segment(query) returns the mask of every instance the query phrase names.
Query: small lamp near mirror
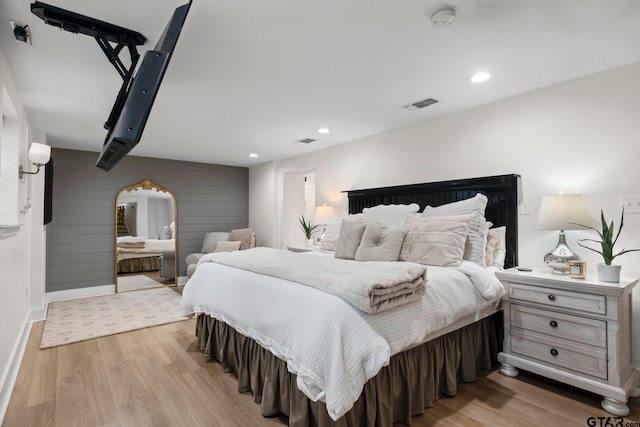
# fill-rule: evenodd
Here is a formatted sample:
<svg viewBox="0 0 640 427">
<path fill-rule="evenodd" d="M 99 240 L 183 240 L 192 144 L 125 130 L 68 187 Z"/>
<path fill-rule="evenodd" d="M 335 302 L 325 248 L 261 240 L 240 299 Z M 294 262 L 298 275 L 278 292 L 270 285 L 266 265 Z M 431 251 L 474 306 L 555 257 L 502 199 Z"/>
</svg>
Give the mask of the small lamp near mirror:
<svg viewBox="0 0 640 427">
<path fill-rule="evenodd" d="M 50 160 L 51 152 L 51 147 L 45 144 L 33 142 L 30 147 L 28 154 L 29 159 L 37 168 L 36 172 L 31 172 L 25 171 L 22 165 L 19 166 L 19 179 L 22 179 L 24 174 L 29 174 L 34 175 L 38 173 L 41 166 L 45 165 Z"/>
<path fill-rule="evenodd" d="M 585 228 L 576 224 L 585 224 L 590 223 L 590 221 L 582 195 L 561 195 L 545 196 L 543 197 L 537 219 L 537 228 L 545 230 L 559 230 L 559 237 L 558 242 L 555 248 L 544 256 L 544 261 L 546 265 L 552 269 L 552 272 L 560 274 L 567 274 L 570 270 L 569 262 L 576 261 L 580 259 L 569 247 L 566 241 L 565 230 L 582 230 Z"/>
<path fill-rule="evenodd" d="M 332 216 L 333 216 L 335 211 L 334 207 L 324 204 L 321 206 L 317 206 L 315 211 L 315 215 L 314 219 L 317 224 L 321 224 L 323 227 L 322 234 L 318 240 L 320 241 L 324 238 L 327 228 L 327 224 Z"/>
</svg>

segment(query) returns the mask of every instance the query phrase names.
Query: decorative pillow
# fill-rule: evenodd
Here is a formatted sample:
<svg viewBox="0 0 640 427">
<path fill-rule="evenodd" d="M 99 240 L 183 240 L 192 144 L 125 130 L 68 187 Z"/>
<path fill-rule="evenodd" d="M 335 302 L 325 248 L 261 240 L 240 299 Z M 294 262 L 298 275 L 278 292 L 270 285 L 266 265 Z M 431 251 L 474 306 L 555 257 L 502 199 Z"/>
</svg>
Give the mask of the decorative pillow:
<svg viewBox="0 0 640 427">
<path fill-rule="evenodd" d="M 427 206 L 423 213 L 423 217 L 450 215 L 473 214 L 473 217 L 470 223 L 463 259 L 471 261 L 485 267 L 486 263 L 485 259 L 486 255 L 486 238 L 487 232 L 486 221 L 484 216 L 486 207 L 488 200 L 485 195 L 478 193 L 474 197 L 467 199 L 435 207 Z"/>
<path fill-rule="evenodd" d="M 492 266 L 500 268 L 504 268 L 504 266 L 506 255 L 506 226 L 500 226 L 502 227 L 491 228 L 488 230 L 487 243 L 487 253 L 488 255 L 490 241 L 495 247 L 493 254 L 493 259 L 490 261 L 487 257 L 487 266 Z"/>
<path fill-rule="evenodd" d="M 252 241 L 254 233 L 251 228 L 244 228 L 242 229 L 235 229 L 230 231 L 229 235 L 227 240 L 232 241 L 240 241 L 241 243 L 240 250 L 244 250 L 253 247 L 253 243 Z"/>
<path fill-rule="evenodd" d="M 494 257 L 497 246 L 499 242 L 499 237 L 494 234 L 489 233 L 487 237 L 486 256 L 486 266 L 488 267 L 494 265 Z"/>
<path fill-rule="evenodd" d="M 205 235 L 201 252 L 204 253 L 211 253 L 215 251 L 217 244 L 221 241 L 227 241 L 229 234 L 228 232 L 210 232 Z"/>
<path fill-rule="evenodd" d="M 393 262 L 397 261 L 402 247 L 405 236 L 405 230 L 398 228 L 393 228 L 385 227 L 373 222 L 367 222 L 360 244 L 356 252 L 355 257 L 355 261 L 374 261 Z"/>
<path fill-rule="evenodd" d="M 353 260 L 360 244 L 366 226 L 366 222 L 360 221 L 349 221 L 343 219 L 339 236 L 336 243 L 336 248 L 334 254 L 334 258 L 349 259 Z"/>
<path fill-rule="evenodd" d="M 327 228 L 324 237 L 320 240 L 319 249 L 331 251 L 335 251 L 338 238 L 341 228 L 343 219 L 346 219 L 350 221 L 364 221 L 364 215 L 360 213 L 361 214 L 353 214 L 340 217 L 338 216 L 332 216 L 327 223 Z"/>
<path fill-rule="evenodd" d="M 473 214 L 459 215 L 424 217 L 408 217 L 405 223 L 407 233 L 404 240 L 399 257 L 400 261 L 407 261 L 438 266 L 458 266 L 462 263 L 465 245 L 471 220 L 473 219 Z"/>
<path fill-rule="evenodd" d="M 242 241 L 219 241 L 214 252 L 230 252 L 240 250 L 241 245 Z"/>
<path fill-rule="evenodd" d="M 384 226 L 390 227 L 393 226 L 403 226 L 407 216 L 410 215 L 416 214 L 420 208 L 418 204 L 413 203 L 408 205 L 397 205 L 393 204 L 389 205 L 379 205 L 369 208 L 364 208 L 363 213 L 367 221 L 372 221 Z"/>
</svg>

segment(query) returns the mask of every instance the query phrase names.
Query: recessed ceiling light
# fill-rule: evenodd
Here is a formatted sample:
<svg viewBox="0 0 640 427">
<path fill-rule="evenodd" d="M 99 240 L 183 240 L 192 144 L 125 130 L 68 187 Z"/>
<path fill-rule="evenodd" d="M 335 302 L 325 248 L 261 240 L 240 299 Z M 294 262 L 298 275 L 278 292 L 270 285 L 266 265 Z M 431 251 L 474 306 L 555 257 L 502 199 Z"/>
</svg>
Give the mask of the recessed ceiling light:
<svg viewBox="0 0 640 427">
<path fill-rule="evenodd" d="M 249 154 L 249 157 L 253 158 L 257 158 L 258 156 L 258 154 L 256 153 L 253 153 Z"/>
<path fill-rule="evenodd" d="M 318 133 L 325 134 L 329 133 L 331 131 L 327 128 L 319 128 L 317 131 Z"/>
<path fill-rule="evenodd" d="M 482 71 L 483 72 L 479 72 L 475 73 L 468 78 L 470 82 L 477 83 L 483 82 L 489 80 L 491 76 L 489 73 Z"/>
</svg>

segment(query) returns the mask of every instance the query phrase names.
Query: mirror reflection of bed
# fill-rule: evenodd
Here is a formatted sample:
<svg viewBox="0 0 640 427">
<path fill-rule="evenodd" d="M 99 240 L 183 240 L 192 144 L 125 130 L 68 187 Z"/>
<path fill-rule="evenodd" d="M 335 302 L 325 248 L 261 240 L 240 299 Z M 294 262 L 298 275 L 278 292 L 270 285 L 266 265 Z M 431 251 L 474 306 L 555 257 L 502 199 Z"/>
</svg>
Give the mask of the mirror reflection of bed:
<svg viewBox="0 0 640 427">
<path fill-rule="evenodd" d="M 115 214 L 115 225 L 116 243 L 115 248 L 116 292 L 122 292 L 176 285 L 176 203 L 174 193 L 150 180 L 144 180 L 120 191 L 116 199 Z"/>
</svg>

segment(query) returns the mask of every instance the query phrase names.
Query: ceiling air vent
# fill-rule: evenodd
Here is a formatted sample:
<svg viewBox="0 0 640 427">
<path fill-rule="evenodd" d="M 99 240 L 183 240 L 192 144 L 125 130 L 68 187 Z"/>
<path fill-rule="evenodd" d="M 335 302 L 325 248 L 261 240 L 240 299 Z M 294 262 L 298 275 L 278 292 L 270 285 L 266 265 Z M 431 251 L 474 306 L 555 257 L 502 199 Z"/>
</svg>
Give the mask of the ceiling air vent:
<svg viewBox="0 0 640 427">
<path fill-rule="evenodd" d="M 309 138 L 305 138 L 303 139 L 302 139 L 294 141 L 294 143 L 298 143 L 309 144 L 316 141 L 315 139 Z"/>
<path fill-rule="evenodd" d="M 438 103 L 439 101 L 433 98 L 427 98 L 401 107 L 408 111 L 412 111 L 424 108 L 434 104 Z"/>
</svg>

